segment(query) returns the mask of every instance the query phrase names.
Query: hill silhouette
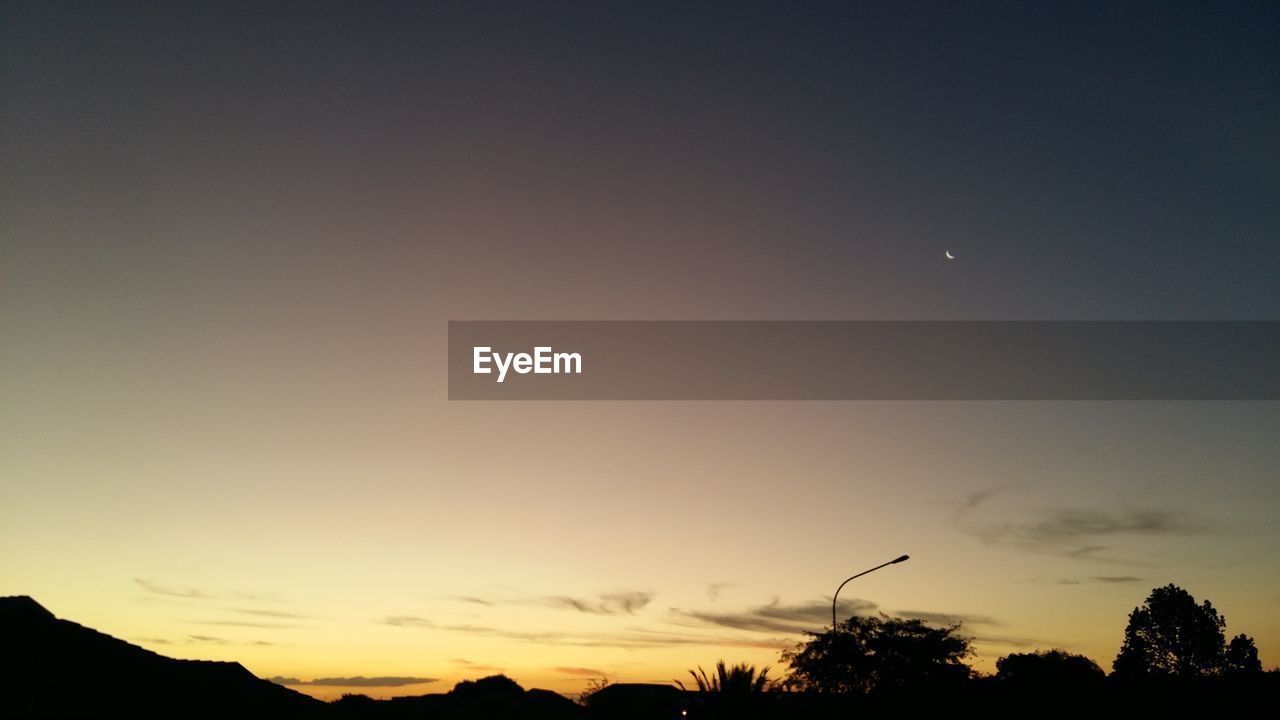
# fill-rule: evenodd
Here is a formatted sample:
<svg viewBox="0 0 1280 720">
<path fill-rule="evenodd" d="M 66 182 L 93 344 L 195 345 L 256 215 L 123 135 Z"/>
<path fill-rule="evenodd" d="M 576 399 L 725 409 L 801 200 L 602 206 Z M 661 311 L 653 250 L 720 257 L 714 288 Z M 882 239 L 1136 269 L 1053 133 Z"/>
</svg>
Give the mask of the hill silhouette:
<svg viewBox="0 0 1280 720">
<path fill-rule="evenodd" d="M 302 719 L 344 717 L 375 718 L 502 718 L 541 720 L 582 717 L 585 709 L 553 691 L 523 688 L 503 675 L 461 682 L 448 693 L 377 700 L 354 694 L 334 703 L 325 703 L 273 682 L 255 676 L 237 662 L 172 659 L 54 615 L 29 596 L 0 597 L 0 717 L 5 718 L 194 718 L 230 717 Z"/>
<path fill-rule="evenodd" d="M 3 639 L 3 678 L 0 682 L 0 716 L 13 718 L 30 717 L 236 717 L 267 716 L 276 718 L 313 717 L 326 706 L 321 701 L 254 676 L 239 663 L 169 658 L 70 621 L 59 619 L 29 596 L 0 597 L 0 635 Z"/>
</svg>

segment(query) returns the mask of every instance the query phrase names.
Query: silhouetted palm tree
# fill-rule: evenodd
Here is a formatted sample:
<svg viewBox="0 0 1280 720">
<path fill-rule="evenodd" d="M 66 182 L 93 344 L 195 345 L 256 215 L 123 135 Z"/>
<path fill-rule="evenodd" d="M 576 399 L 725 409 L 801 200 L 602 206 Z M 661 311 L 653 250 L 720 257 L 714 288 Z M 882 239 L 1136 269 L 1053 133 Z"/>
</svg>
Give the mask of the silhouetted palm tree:
<svg viewBox="0 0 1280 720">
<path fill-rule="evenodd" d="M 749 695 L 769 690 L 770 682 L 768 675 L 770 667 L 757 671 L 756 666 L 740 663 L 729 668 L 722 659 L 716 666 L 716 674 L 710 677 L 700 665 L 696 670 L 687 671 L 694 679 L 699 693 L 717 693 L 737 695 Z M 679 679 L 673 681 L 683 690 L 687 690 Z"/>
</svg>

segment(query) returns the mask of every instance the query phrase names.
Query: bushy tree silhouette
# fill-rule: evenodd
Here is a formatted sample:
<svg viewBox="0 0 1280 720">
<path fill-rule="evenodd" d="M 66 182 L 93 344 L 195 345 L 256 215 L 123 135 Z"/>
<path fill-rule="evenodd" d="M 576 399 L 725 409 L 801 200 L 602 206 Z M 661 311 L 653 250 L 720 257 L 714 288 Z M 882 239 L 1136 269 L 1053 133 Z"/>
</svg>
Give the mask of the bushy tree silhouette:
<svg viewBox="0 0 1280 720">
<path fill-rule="evenodd" d="M 1258 674 L 1262 672 L 1262 667 L 1253 638 L 1243 634 L 1238 634 L 1227 644 L 1224 656 L 1223 671 L 1228 674 Z"/>
<path fill-rule="evenodd" d="M 1098 684 L 1104 679 L 1105 673 L 1099 665 L 1088 657 L 1058 649 L 1030 653 L 1014 653 L 997 660 L 996 679 L 1013 687 L 1038 689 L 1048 687 L 1084 687 Z"/>
<path fill-rule="evenodd" d="M 821 633 L 808 633 L 812 638 L 782 653 L 781 659 L 789 664 L 791 672 L 783 684 L 794 690 L 827 693 L 866 694 L 919 689 L 953 687 L 970 678 L 970 668 L 962 662 L 971 652 L 970 640 L 958 634 L 959 626 L 932 627 L 919 620 L 882 617 L 855 617 L 848 619 L 837 628 Z"/>
<path fill-rule="evenodd" d="M 1146 600 L 1130 614 L 1123 644 L 1114 662 L 1114 672 L 1119 677 L 1156 676 L 1171 676 L 1183 678 L 1210 676 L 1237 669 L 1248 671 L 1255 667 L 1260 670 L 1252 639 L 1242 634 L 1234 638 L 1229 653 L 1224 634 L 1226 621 L 1208 600 L 1198 604 L 1189 592 L 1173 584 L 1153 589 Z"/>
<path fill-rule="evenodd" d="M 503 695 L 517 697 L 524 693 L 524 689 L 515 681 L 503 674 L 497 674 L 474 680 L 465 680 L 458 682 L 450 692 L 450 695 L 461 696 L 476 696 L 488 694 L 495 695 Z"/>
</svg>

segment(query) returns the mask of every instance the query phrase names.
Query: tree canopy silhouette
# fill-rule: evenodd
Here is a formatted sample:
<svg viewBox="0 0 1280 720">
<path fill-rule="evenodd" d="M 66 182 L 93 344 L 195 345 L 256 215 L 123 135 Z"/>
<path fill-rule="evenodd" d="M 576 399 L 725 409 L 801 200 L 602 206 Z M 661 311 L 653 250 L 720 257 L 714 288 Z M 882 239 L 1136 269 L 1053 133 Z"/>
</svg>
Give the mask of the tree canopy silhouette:
<svg viewBox="0 0 1280 720">
<path fill-rule="evenodd" d="M 1249 674 L 1262 672 L 1262 667 L 1259 657 L 1257 648 L 1252 637 L 1240 633 L 1230 641 L 1225 650 L 1223 671 L 1229 674 Z"/>
<path fill-rule="evenodd" d="M 882 617 L 855 617 L 848 619 L 837 628 L 820 633 L 808 633 L 812 638 L 782 653 L 781 659 L 790 665 L 791 673 L 783 683 L 793 690 L 832 693 L 865 694 L 927 688 L 957 684 L 969 678 L 970 668 L 962 662 L 971 652 L 970 640 L 958 634 L 959 626 L 932 627 L 919 620 Z"/>
<path fill-rule="evenodd" d="M 525 690 L 515 681 L 503 674 L 497 674 L 474 680 L 465 680 L 458 682 L 450 692 L 451 695 L 464 696 L 490 694 L 513 696 L 521 696 Z"/>
<path fill-rule="evenodd" d="M 1207 599 L 1199 605 L 1189 592 L 1173 584 L 1153 589 L 1146 600 L 1130 614 L 1122 647 L 1114 663 L 1114 671 L 1119 677 L 1156 676 L 1195 677 L 1217 675 L 1237 668 L 1248 671 L 1255 667 L 1260 671 L 1256 649 L 1251 638 L 1241 634 L 1232 640 L 1229 653 L 1224 633 L 1226 621 Z"/>
<path fill-rule="evenodd" d="M 1099 665 L 1088 657 L 1058 649 L 1030 653 L 1014 653 L 996 660 L 996 679 L 1016 687 L 1035 688 L 1070 686 L 1077 687 L 1100 683 L 1106 674 Z"/>
</svg>

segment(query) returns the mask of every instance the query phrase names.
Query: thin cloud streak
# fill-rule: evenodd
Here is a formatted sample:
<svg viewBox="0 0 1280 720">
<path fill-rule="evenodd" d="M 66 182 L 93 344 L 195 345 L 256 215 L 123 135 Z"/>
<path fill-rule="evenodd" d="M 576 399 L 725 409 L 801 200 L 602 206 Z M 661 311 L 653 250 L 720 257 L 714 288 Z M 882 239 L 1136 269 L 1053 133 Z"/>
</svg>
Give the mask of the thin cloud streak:
<svg viewBox="0 0 1280 720">
<path fill-rule="evenodd" d="M 802 604 L 784 605 L 776 598 L 768 604 L 736 612 L 715 612 L 674 610 L 679 616 L 707 624 L 740 630 L 797 634 L 820 629 L 829 625 L 831 616 L 831 603 L 827 601 L 814 601 Z M 857 599 L 841 600 L 836 610 L 840 616 L 865 615 L 876 611 L 878 607 L 874 602 Z"/>
<path fill-rule="evenodd" d="M 626 591 L 613 593 L 602 593 L 592 600 L 563 596 L 555 596 L 547 598 L 547 603 L 554 607 L 564 607 L 571 608 L 583 613 L 604 615 L 625 614 L 633 615 L 639 610 L 644 608 L 651 602 L 653 594 L 639 591 Z"/>
<path fill-rule="evenodd" d="M 603 677 L 608 674 L 603 671 L 598 669 L 586 667 L 554 667 L 553 670 L 558 673 L 578 677 Z"/>
<path fill-rule="evenodd" d="M 987 544 L 1081 560 L 1095 561 L 1123 565 L 1141 565 L 1141 563 L 1117 556 L 1111 539 L 1127 539 L 1147 537 L 1191 537 L 1204 533 L 1207 527 L 1184 514 L 1150 509 L 1130 509 L 1119 511 L 1071 508 L 1046 510 L 1038 519 L 1019 522 L 976 522 L 958 518 L 958 528 Z"/>
<path fill-rule="evenodd" d="M 249 628 L 262 629 L 295 629 L 307 627 L 303 625 L 274 623 L 264 623 L 248 622 L 225 620 L 196 620 L 188 622 L 199 625 Z"/>
<path fill-rule="evenodd" d="M 735 583 L 723 582 L 709 583 L 706 590 L 707 597 L 709 601 L 716 602 L 724 590 L 735 586 Z"/>
<path fill-rule="evenodd" d="M 1125 584 L 1145 581 L 1143 577 L 1126 575 L 1124 576 L 1091 576 L 1080 578 L 1061 578 L 1056 581 L 1056 584 L 1065 585 L 1078 585 L 1094 583 L 1105 584 Z"/>
<path fill-rule="evenodd" d="M 515 597 L 481 597 L 473 595 L 454 596 L 457 600 L 470 604 L 492 607 L 507 605 L 530 606 L 542 606 L 573 610 L 586 614 L 607 615 L 633 615 L 648 606 L 654 598 L 654 593 L 640 590 L 620 590 L 616 591 L 599 593 L 593 596 L 553 595 L 523 595 L 519 594 Z"/>
<path fill-rule="evenodd" d="M 364 676 L 317 678 L 305 682 L 295 677 L 276 676 L 268 679 L 273 683 L 290 686 L 359 687 L 363 688 L 376 687 L 399 687 L 432 683 L 437 682 L 439 678 L 419 677 L 385 676 L 366 677 Z"/>
<path fill-rule="evenodd" d="M 286 619 L 310 619 L 306 616 L 301 614 L 268 610 L 241 608 L 222 608 L 230 612 L 266 617 Z"/>
<path fill-rule="evenodd" d="M 133 582 L 147 592 L 164 597 L 188 600 L 202 600 L 206 601 L 224 599 L 232 599 L 242 601 L 281 603 L 288 602 L 275 596 L 241 592 L 216 592 L 194 587 L 179 587 L 145 578 L 134 577 Z"/>
<path fill-rule="evenodd" d="M 758 638 L 682 633 L 648 629 L 635 629 L 619 632 L 591 633 L 572 633 L 551 631 L 541 632 L 518 631 L 492 627 L 466 624 L 440 624 L 419 616 L 391 616 L 375 621 L 381 624 L 398 627 L 425 629 L 492 637 L 553 646 L 632 649 L 690 645 L 779 649 L 790 646 L 791 641 L 784 638 Z"/>
<path fill-rule="evenodd" d="M 148 592 L 161 596 L 189 599 L 213 599 L 213 596 L 206 592 L 195 588 L 177 588 L 163 585 L 144 578 L 134 578 L 135 583 Z"/>
</svg>

